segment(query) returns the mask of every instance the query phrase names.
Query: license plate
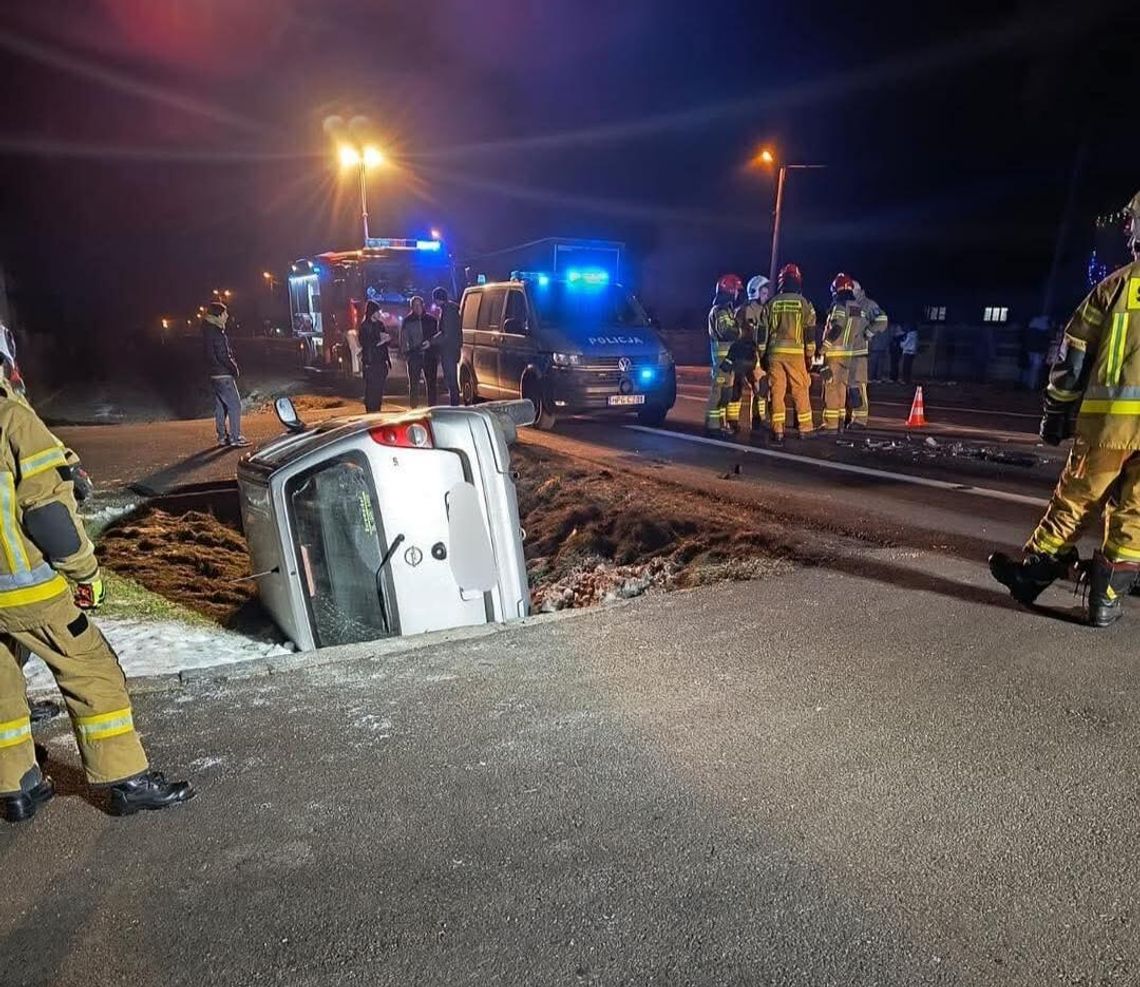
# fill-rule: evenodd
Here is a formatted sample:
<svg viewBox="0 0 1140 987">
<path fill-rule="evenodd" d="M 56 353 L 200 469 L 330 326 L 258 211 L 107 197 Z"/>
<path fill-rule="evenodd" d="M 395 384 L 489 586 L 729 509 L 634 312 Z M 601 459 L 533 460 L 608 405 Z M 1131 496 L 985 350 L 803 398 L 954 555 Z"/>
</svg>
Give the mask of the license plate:
<svg viewBox="0 0 1140 987">
<path fill-rule="evenodd" d="M 609 396 L 608 401 L 609 406 L 625 406 L 640 405 L 645 403 L 645 394 L 632 394 L 630 395 L 613 395 Z"/>
</svg>

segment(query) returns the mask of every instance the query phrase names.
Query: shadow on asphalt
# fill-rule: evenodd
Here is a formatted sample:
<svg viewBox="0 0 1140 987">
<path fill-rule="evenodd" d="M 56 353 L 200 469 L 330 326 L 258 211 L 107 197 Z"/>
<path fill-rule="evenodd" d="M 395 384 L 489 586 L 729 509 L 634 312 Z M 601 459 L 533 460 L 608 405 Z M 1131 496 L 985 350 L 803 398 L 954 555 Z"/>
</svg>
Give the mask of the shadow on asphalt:
<svg viewBox="0 0 1140 987">
<path fill-rule="evenodd" d="M 129 489 L 138 494 L 149 497 L 161 495 L 168 492 L 172 486 L 176 485 L 179 479 L 189 474 L 206 463 L 234 452 L 233 448 L 214 445 L 189 456 L 179 462 L 148 475 L 130 485 Z"/>
</svg>

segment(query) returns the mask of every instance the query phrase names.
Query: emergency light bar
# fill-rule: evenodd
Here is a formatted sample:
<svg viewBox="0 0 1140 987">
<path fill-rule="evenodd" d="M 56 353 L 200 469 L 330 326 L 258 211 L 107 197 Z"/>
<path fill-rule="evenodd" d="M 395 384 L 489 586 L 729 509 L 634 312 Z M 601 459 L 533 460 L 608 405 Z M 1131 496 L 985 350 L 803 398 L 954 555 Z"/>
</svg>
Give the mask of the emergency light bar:
<svg viewBox="0 0 1140 987">
<path fill-rule="evenodd" d="M 435 252 L 442 250 L 442 243 L 437 240 L 422 240 L 406 238 L 394 238 L 368 237 L 365 241 L 365 249 L 376 250 L 415 250 Z"/>
<path fill-rule="evenodd" d="M 511 271 L 510 280 L 515 281 L 532 281 L 541 287 L 546 287 L 550 284 L 551 278 L 547 273 L 541 272 L 522 270 Z"/>
<path fill-rule="evenodd" d="M 566 277 L 568 282 L 573 283 L 583 282 L 589 284 L 606 284 L 609 280 L 609 273 L 603 270 L 592 270 L 580 271 L 576 269 L 571 269 L 566 272 Z"/>
</svg>

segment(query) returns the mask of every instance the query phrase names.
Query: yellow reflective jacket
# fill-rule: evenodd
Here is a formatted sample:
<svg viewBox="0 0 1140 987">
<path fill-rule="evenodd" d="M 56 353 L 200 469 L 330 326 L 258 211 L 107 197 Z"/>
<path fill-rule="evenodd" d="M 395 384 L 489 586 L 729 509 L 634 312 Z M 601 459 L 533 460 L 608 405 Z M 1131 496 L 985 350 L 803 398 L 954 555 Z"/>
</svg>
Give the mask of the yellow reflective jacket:
<svg viewBox="0 0 1140 987">
<path fill-rule="evenodd" d="M 766 324 L 768 328 L 767 355 L 794 355 L 811 358 L 815 351 L 815 330 L 817 319 L 816 312 L 811 302 L 799 293 L 789 292 L 777 294 L 765 304 Z"/>
<path fill-rule="evenodd" d="M 886 328 L 888 321 L 887 316 L 873 300 L 865 297 L 861 300 L 852 300 L 834 303 L 830 311 L 824 332 L 822 349 L 825 357 L 844 358 L 867 356 L 869 351 L 869 341 L 872 336 Z"/>
<path fill-rule="evenodd" d="M 1077 309 L 1065 330 L 1060 357 L 1050 376 L 1047 395 L 1055 403 L 1079 403 L 1075 434 L 1093 448 L 1140 449 L 1140 261 L 1135 261 L 1112 274 L 1095 287 Z"/>
<path fill-rule="evenodd" d="M 68 582 L 89 582 L 99 575 L 93 547 L 79 521 L 64 448 L 26 402 L 14 398 L 0 388 L 0 630 L 16 630 L 35 625 L 37 612 L 49 601 L 71 591 Z"/>
</svg>

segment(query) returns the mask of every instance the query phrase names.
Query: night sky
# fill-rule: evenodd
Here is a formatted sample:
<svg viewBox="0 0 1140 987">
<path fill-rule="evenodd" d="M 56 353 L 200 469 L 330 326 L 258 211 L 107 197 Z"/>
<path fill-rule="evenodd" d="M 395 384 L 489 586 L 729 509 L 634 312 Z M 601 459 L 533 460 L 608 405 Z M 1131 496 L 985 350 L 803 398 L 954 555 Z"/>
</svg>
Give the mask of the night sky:
<svg viewBox="0 0 1140 987">
<path fill-rule="evenodd" d="M 0 20 L 5 86 L 0 142 L 0 251 L 25 331 L 91 334 L 113 340 L 165 315 L 191 311 L 218 285 L 235 288 L 237 311 L 296 256 L 359 245 L 355 185 L 338 174 L 324 119 L 365 114 L 397 163 L 372 181 L 372 233 L 415 236 L 437 225 L 460 256 L 550 234 L 625 239 L 633 249 L 638 289 L 669 325 L 703 319 L 717 274 L 767 271 L 774 183 L 745 165 L 760 143 L 771 142 L 788 160 L 829 166 L 790 176 L 783 257 L 804 267 L 808 291 L 821 303 L 836 270 L 852 271 L 891 313 L 907 319 L 928 302 L 1037 306 L 1071 193 L 1057 305 L 1062 310 L 1078 297 L 1096 214 L 1118 209 L 1140 186 L 1140 26 L 1132 3 L 867 4 L 646 0 L 424 0 L 418 4 L 352 0 L 46 0 L 5 4 Z"/>
</svg>

